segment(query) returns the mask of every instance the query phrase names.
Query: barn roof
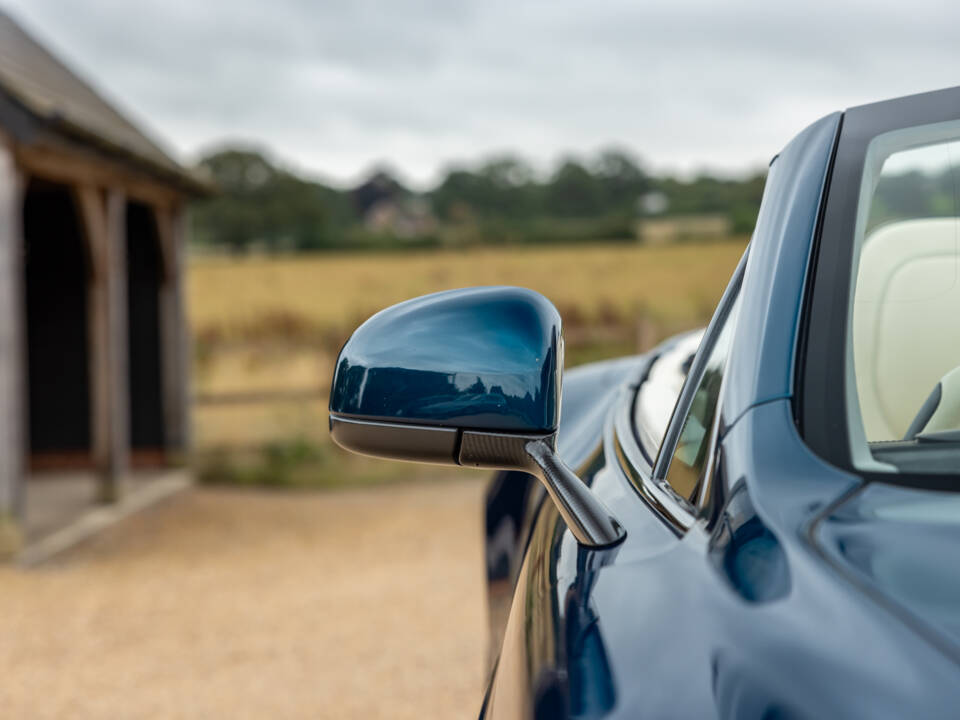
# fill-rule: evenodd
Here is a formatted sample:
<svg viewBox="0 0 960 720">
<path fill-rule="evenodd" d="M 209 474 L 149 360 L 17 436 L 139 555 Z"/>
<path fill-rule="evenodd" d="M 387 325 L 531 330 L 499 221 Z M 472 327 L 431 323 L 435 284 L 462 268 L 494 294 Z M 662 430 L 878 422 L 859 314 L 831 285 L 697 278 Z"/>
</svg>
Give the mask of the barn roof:
<svg viewBox="0 0 960 720">
<path fill-rule="evenodd" d="M 44 127 L 84 144 L 88 144 L 194 191 L 207 190 L 205 181 L 182 166 L 153 140 L 103 98 L 85 81 L 32 37 L 0 8 L 0 88 Z"/>
</svg>

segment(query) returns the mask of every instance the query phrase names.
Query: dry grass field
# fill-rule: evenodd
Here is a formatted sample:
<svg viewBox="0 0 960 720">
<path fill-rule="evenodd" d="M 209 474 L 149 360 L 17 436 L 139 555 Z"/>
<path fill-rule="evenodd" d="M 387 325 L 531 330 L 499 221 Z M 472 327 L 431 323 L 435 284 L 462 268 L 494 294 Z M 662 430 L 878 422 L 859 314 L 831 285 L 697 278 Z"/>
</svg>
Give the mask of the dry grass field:
<svg viewBox="0 0 960 720">
<path fill-rule="evenodd" d="M 539 291 L 552 300 L 570 325 L 621 320 L 640 314 L 666 326 L 697 324 L 709 316 L 743 250 L 744 240 L 730 242 L 649 247 L 621 244 L 542 248 L 486 248 L 454 252 L 293 256 L 288 258 L 198 258 L 190 265 L 189 300 L 192 327 L 199 338 L 213 340 L 240 339 L 279 333 L 323 337 L 324 333 L 342 334 L 379 309 L 408 298 L 439 290 L 480 285 L 519 285 Z"/>
<path fill-rule="evenodd" d="M 535 289 L 551 299 L 564 317 L 568 365 L 644 350 L 666 336 L 707 322 L 739 258 L 746 238 L 721 242 L 653 247 L 619 244 L 526 248 L 488 248 L 440 252 L 302 255 L 287 257 L 196 257 L 190 262 L 188 283 L 190 320 L 194 338 L 195 384 L 194 437 L 201 456 L 218 453 L 200 476 L 250 484 L 314 485 L 318 476 L 331 485 L 405 477 L 415 471 L 409 466 L 349 457 L 332 448 L 327 434 L 326 395 L 337 350 L 352 330 L 371 314 L 394 303 L 429 292 L 475 285 L 518 285 Z M 238 474 L 238 458 L 249 467 Z"/>
</svg>

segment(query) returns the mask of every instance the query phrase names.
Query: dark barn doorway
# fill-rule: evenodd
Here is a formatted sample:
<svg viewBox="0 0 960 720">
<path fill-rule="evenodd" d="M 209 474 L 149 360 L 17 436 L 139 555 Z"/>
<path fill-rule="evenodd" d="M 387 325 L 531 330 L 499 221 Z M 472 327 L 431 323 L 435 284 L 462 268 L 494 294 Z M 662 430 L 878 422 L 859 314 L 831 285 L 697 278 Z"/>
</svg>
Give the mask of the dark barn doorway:
<svg viewBox="0 0 960 720">
<path fill-rule="evenodd" d="M 165 441 L 163 404 L 160 299 L 161 287 L 164 280 L 164 266 L 155 214 L 149 206 L 131 201 L 127 206 L 126 219 L 127 243 L 127 282 L 129 337 L 129 376 L 131 461 L 138 465 L 151 465 L 162 464 Z"/>
<path fill-rule="evenodd" d="M 35 467 L 79 466 L 91 464 L 90 383 L 88 353 L 87 282 L 89 272 L 80 217 L 70 189 L 65 185 L 33 179 L 29 182 L 24 201 L 23 224 L 27 339 L 29 437 L 31 464 Z"/>
</svg>

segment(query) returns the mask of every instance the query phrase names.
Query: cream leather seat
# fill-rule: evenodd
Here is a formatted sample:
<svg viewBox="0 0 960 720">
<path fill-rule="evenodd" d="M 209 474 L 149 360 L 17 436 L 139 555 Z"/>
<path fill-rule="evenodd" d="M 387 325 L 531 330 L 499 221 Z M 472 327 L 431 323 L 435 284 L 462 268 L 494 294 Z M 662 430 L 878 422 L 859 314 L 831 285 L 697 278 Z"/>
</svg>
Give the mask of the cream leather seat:
<svg viewBox="0 0 960 720">
<path fill-rule="evenodd" d="M 862 247 L 853 311 L 853 350 L 857 389 L 867 441 L 902 439 L 914 417 L 941 378 L 960 365 L 960 282 L 957 253 L 960 218 L 933 218 L 896 222 L 880 227 L 867 236 Z M 960 403 L 960 398 L 946 398 L 942 401 Z"/>
</svg>

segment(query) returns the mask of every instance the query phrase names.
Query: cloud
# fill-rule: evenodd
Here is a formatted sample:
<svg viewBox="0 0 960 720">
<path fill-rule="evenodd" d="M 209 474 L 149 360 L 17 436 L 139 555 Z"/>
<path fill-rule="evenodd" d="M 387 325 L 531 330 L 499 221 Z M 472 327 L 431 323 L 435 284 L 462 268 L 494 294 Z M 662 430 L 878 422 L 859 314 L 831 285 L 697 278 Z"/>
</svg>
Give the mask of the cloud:
<svg viewBox="0 0 960 720">
<path fill-rule="evenodd" d="M 690 171 L 702 166 L 737 172 L 766 162 L 797 130 L 826 113 L 863 102 L 955 84 L 953 28 L 960 19 L 960 4 L 919 0 L 903 6 L 815 1 L 799 4 L 678 0 L 657 5 L 623 0 L 461 0 L 324 0 L 197 2 L 193 0 L 98 0 L 66 4 L 53 0 L 16 0 L 8 8 L 42 39 L 188 159 L 224 138 L 265 144 L 289 164 L 341 181 L 353 181 L 375 163 L 386 160 L 419 183 L 430 183 L 445 163 L 513 149 L 547 169 L 563 151 L 590 152 L 607 145 L 628 146 L 655 167 Z"/>
</svg>

